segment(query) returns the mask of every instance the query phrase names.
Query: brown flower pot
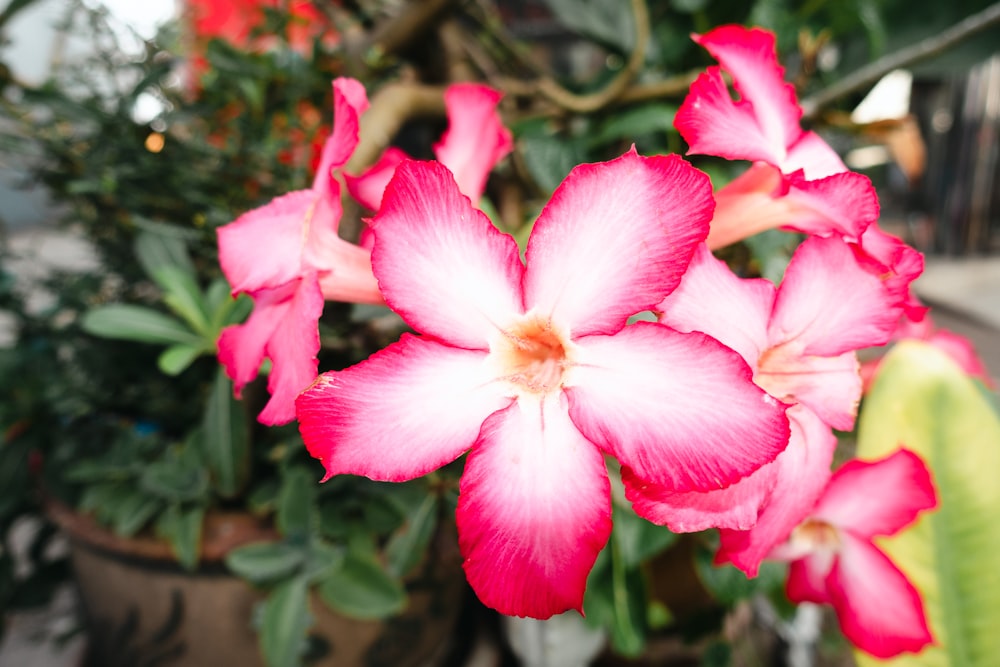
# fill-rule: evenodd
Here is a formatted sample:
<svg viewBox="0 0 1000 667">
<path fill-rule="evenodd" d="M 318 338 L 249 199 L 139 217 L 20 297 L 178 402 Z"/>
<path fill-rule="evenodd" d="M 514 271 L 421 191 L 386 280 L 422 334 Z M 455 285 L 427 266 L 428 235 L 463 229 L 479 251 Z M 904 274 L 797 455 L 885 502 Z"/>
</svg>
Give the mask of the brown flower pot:
<svg viewBox="0 0 1000 667">
<path fill-rule="evenodd" d="M 124 539 L 64 505 L 51 504 L 48 515 L 68 534 L 71 544 L 71 558 L 88 623 L 90 662 L 101 667 L 228 667 L 264 667 L 252 622 L 253 606 L 263 598 L 262 593 L 226 571 L 222 561 L 228 551 L 246 543 L 277 538 L 273 530 L 247 514 L 231 513 L 208 514 L 205 524 L 201 564 L 195 572 L 184 571 L 174 560 L 166 543 L 148 536 Z M 315 594 L 309 602 L 315 622 L 309 633 L 322 655 L 309 664 L 318 667 L 421 667 L 440 664 L 449 651 L 466 589 L 454 538 L 443 534 L 433 549 L 436 555 L 407 584 L 410 604 L 402 614 L 380 621 L 359 621 L 331 611 Z"/>
</svg>

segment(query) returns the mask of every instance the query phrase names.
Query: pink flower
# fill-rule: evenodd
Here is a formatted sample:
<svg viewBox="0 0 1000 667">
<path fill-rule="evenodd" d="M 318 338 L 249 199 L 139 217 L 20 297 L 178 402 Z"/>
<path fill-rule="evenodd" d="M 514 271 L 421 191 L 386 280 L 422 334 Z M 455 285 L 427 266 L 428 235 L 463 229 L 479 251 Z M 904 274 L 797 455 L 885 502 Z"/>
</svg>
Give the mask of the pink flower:
<svg viewBox="0 0 1000 667">
<path fill-rule="evenodd" d="M 937 499 L 928 469 L 917 455 L 903 448 L 887 458 L 872 462 L 850 461 L 833 474 L 825 490 L 809 514 L 768 557 L 790 561 L 787 595 L 794 602 L 828 603 L 834 607 L 845 636 L 860 649 L 878 658 L 888 658 L 904 652 L 917 652 L 932 641 L 919 593 L 905 576 L 873 542 L 873 537 L 893 535 L 914 521 L 919 513 L 937 507 Z"/>
<path fill-rule="evenodd" d="M 267 385 L 272 397 L 257 419 L 266 424 L 287 423 L 294 418 L 294 397 L 316 377 L 318 370 L 319 333 L 317 325 L 325 299 L 367 303 L 383 303 L 372 271 L 369 251 L 339 238 L 337 231 L 341 214 L 340 187 L 332 171 L 341 168 L 353 151 L 358 139 L 358 117 L 368 104 L 363 86 L 355 80 L 340 78 L 333 82 L 335 115 L 334 129 L 325 146 L 312 188 L 288 193 L 261 207 L 248 212 L 218 230 L 220 263 L 234 294 L 249 293 L 255 302 L 254 312 L 245 323 L 225 328 L 219 339 L 219 358 L 233 381 L 237 395 L 256 375 L 265 356 L 273 363 Z"/>
<path fill-rule="evenodd" d="M 676 156 L 639 157 L 634 150 L 611 162 L 577 166 L 559 187 L 535 223 L 522 264 L 515 240 L 497 230 L 460 192 L 448 169 L 436 163 L 405 162 L 398 167 L 372 226 L 374 233 L 373 266 L 388 304 L 422 335 L 409 335 L 354 367 L 322 375 L 296 402 L 304 442 L 331 475 L 350 473 L 387 481 L 404 481 L 427 473 L 469 452 L 461 481 L 457 523 L 467 578 L 483 602 L 505 614 L 543 617 L 581 607 L 586 578 L 611 529 L 610 485 L 603 456 L 613 455 L 642 479 L 686 490 L 719 488 L 731 484 L 777 456 L 789 438 L 783 407 L 750 382 L 750 371 L 737 354 L 703 334 L 682 334 L 655 323 L 625 324 L 630 315 L 657 305 L 679 283 L 696 245 L 705 238 L 712 208 L 709 179 Z"/>
<path fill-rule="evenodd" d="M 692 38 L 711 53 L 722 67 L 711 67 L 694 82 L 675 119 L 675 125 L 689 145 L 689 153 L 714 155 L 733 160 L 749 160 L 755 162 L 749 170 L 716 193 L 718 204 L 708 240 L 710 248 L 722 247 L 763 230 L 780 227 L 823 236 L 835 235 L 856 243 L 865 229 L 879 217 L 877 195 L 866 177 L 848 171 L 834 151 L 817 134 L 801 129 L 801 112 L 793 86 L 783 80 L 784 71 L 777 60 L 773 33 L 729 24 Z M 728 72 L 741 99 L 734 101 L 720 71 Z"/>
<path fill-rule="evenodd" d="M 433 149 L 437 159 L 452 171 L 461 191 L 475 203 L 480 199 L 485 188 L 487 177 L 495 165 L 512 150 L 513 144 L 511 132 L 505 127 L 495 109 L 503 94 L 487 86 L 470 83 L 449 85 L 444 96 L 449 126 Z M 379 211 L 383 194 L 397 166 L 410 157 L 399 148 L 389 147 L 375 164 L 358 177 L 345 174 L 345 181 L 351 196 L 371 211 Z"/>
<path fill-rule="evenodd" d="M 661 322 L 680 331 L 701 331 L 737 351 L 751 367 L 755 383 L 777 399 L 794 406 L 788 412 L 792 432 L 788 447 L 775 461 L 725 489 L 706 492 L 681 491 L 652 484 L 633 484 L 626 495 L 640 514 L 677 532 L 699 531 L 712 527 L 723 527 L 723 555 L 745 571 L 754 575 L 763 557 L 807 512 L 826 483 L 836 440 L 830 428 L 852 429 L 862 389 L 854 350 L 887 341 L 902 310 L 883 283 L 860 266 L 852 247 L 840 240 L 813 237 L 799 245 L 778 288 L 765 279 L 739 279 L 702 244 L 680 284 L 658 307 Z M 623 476 L 628 480 L 632 471 L 623 469 Z"/>
</svg>

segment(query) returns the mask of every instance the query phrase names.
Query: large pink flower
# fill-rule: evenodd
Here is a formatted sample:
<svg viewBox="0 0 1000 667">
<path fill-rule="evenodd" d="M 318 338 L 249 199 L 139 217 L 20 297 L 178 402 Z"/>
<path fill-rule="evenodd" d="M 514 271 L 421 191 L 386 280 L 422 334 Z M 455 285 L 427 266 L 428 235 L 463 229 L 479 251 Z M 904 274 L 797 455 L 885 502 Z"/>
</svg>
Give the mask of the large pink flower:
<svg viewBox="0 0 1000 667">
<path fill-rule="evenodd" d="M 919 593 L 905 576 L 873 542 L 874 537 L 892 535 L 914 521 L 919 513 L 937 506 L 937 499 L 928 469 L 917 455 L 903 448 L 887 458 L 872 462 L 851 461 L 836 471 L 810 513 L 768 557 L 791 562 L 787 587 L 788 597 L 795 602 L 829 603 L 834 607 L 845 636 L 860 649 L 879 658 L 888 658 L 904 652 L 917 652 L 932 641 Z"/>
<path fill-rule="evenodd" d="M 710 247 L 719 248 L 764 230 L 779 227 L 824 236 L 835 235 L 856 243 L 865 229 L 878 218 L 877 194 L 866 176 L 849 172 L 835 152 L 816 133 L 802 130 L 800 123 L 802 113 L 793 86 L 783 80 L 784 69 L 778 64 L 773 33 L 729 24 L 693 38 L 718 60 L 721 67 L 711 67 L 692 84 L 690 92 L 675 117 L 675 125 L 689 145 L 689 152 L 755 162 L 748 171 L 717 192 L 717 207 L 708 241 Z M 720 71 L 728 72 L 741 99 L 734 101 Z"/>
<path fill-rule="evenodd" d="M 254 312 L 245 323 L 225 328 L 219 339 L 219 359 L 233 380 L 237 396 L 245 385 L 256 377 L 264 357 L 273 362 L 268 384 L 271 398 L 258 418 L 264 424 L 287 423 L 294 418 L 294 397 L 314 379 L 318 370 L 317 354 L 320 346 L 318 324 L 325 299 L 366 303 L 383 303 L 372 271 L 369 251 L 340 238 L 337 234 L 341 214 L 340 187 L 333 174 L 348 160 L 358 141 L 358 117 L 368 104 L 364 89 L 358 81 L 340 78 L 333 82 L 335 119 L 333 132 L 325 146 L 312 188 L 288 193 L 218 229 L 220 263 L 234 294 L 249 293 L 254 301 Z"/>
<path fill-rule="evenodd" d="M 754 574 L 764 556 L 807 512 L 826 482 L 836 440 L 830 428 L 851 430 L 862 390 L 855 350 L 887 341 L 902 309 L 882 282 L 859 265 L 852 247 L 840 240 L 812 237 L 799 246 L 778 289 L 766 279 L 740 279 L 702 243 L 679 286 L 658 307 L 661 322 L 678 330 L 704 332 L 738 352 L 753 369 L 754 382 L 775 397 L 795 407 L 787 412 L 792 426 L 789 446 L 775 461 L 726 489 L 706 492 L 688 492 L 651 484 L 633 484 L 626 495 L 640 514 L 679 533 L 723 527 L 723 553 L 750 574 Z M 629 480 L 632 471 L 624 469 L 624 477 Z"/>
<path fill-rule="evenodd" d="M 512 134 L 502 123 L 495 109 L 503 94 L 485 85 L 470 83 L 451 84 L 445 92 L 444 98 L 449 126 L 433 149 L 437 159 L 452 171 L 461 192 L 477 203 L 484 191 L 488 175 L 495 165 L 512 150 L 513 145 Z M 385 151 L 377 162 L 359 176 L 345 175 L 345 181 L 351 196 L 370 210 L 378 212 L 383 194 L 397 166 L 410 157 L 399 148 L 391 147 Z"/>
<path fill-rule="evenodd" d="M 613 161 L 576 167 L 556 191 L 533 228 L 523 265 L 513 238 L 500 232 L 461 194 L 448 169 L 436 163 L 406 162 L 399 166 L 372 225 L 375 237 L 373 267 L 388 304 L 422 335 L 406 337 L 352 368 L 322 375 L 296 402 L 304 442 L 331 475 L 349 473 L 398 482 L 428 473 L 469 451 L 461 483 L 457 519 L 465 570 L 472 587 L 486 604 L 506 614 L 545 618 L 568 609 L 581 609 L 585 580 L 611 529 L 610 487 L 603 455 L 614 455 L 640 478 L 686 490 L 726 487 L 776 457 L 789 439 L 784 407 L 750 382 L 750 370 L 738 355 L 706 335 L 680 333 L 653 322 L 625 326 L 628 316 L 657 305 L 679 282 L 695 248 L 706 236 L 712 205 L 709 179 L 676 156 L 639 157 L 634 150 Z"/>
</svg>

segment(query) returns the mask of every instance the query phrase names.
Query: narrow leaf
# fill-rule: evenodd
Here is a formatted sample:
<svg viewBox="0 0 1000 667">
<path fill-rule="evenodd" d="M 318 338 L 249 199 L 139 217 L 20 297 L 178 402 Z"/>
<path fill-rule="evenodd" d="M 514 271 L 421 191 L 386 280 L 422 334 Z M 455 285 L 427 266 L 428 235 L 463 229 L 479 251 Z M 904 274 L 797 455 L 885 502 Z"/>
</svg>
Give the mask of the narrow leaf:
<svg viewBox="0 0 1000 667">
<path fill-rule="evenodd" d="M 179 320 L 149 308 L 128 304 L 113 304 L 89 310 L 81 320 L 82 329 L 90 334 L 106 338 L 130 340 L 139 342 L 170 345 L 183 344 L 199 346 L 203 343 L 202 338 L 193 332 Z"/>
<path fill-rule="evenodd" d="M 390 538 L 386 546 L 387 569 L 393 576 L 402 576 L 418 565 L 425 553 L 437 523 L 439 497 L 429 493 L 407 513 L 405 523 Z"/>
<path fill-rule="evenodd" d="M 249 544 L 230 551 L 225 560 L 227 567 L 236 574 L 254 583 L 262 583 L 285 578 L 293 574 L 305 562 L 306 554 L 305 549 L 282 542 L 262 542 Z"/>
<path fill-rule="evenodd" d="M 935 643 L 916 655 L 905 655 L 884 663 L 858 653 L 858 662 L 862 667 L 887 664 L 900 667 L 986 666 L 995 664 L 1000 652 L 1000 586 L 996 558 L 1000 550 L 1000 487 L 995 480 L 1000 467 L 1000 420 L 976 384 L 942 352 L 924 342 L 908 341 L 899 343 L 884 360 L 875 383 L 864 404 L 859 424 L 858 458 L 879 459 L 904 446 L 921 456 L 931 469 L 939 500 L 939 508 L 922 516 L 915 525 L 878 543 L 921 593 Z"/>
<path fill-rule="evenodd" d="M 186 322 L 193 330 L 206 337 L 213 343 L 217 333 L 210 330 L 209 314 L 205 298 L 194 276 L 175 266 L 164 266 L 157 269 L 153 275 L 154 279 L 164 292 L 163 301 L 175 314 Z"/>
<path fill-rule="evenodd" d="M 250 469 L 249 433 L 242 404 L 234 398 L 232 384 L 220 365 L 212 385 L 203 419 L 201 437 L 202 450 L 213 480 L 215 489 L 222 497 L 231 498 L 240 494 L 248 481 Z"/>
<path fill-rule="evenodd" d="M 210 351 L 202 347 L 198 347 L 186 344 L 170 345 L 158 358 L 158 366 L 163 373 L 167 375 L 174 376 L 178 375 L 188 368 L 190 364 L 202 354 Z"/>
<path fill-rule="evenodd" d="M 297 667 L 300 663 L 299 658 L 305 646 L 307 632 L 311 624 L 308 602 L 308 582 L 304 576 L 299 576 L 280 585 L 271 593 L 265 602 L 260 637 L 261 649 L 268 667 Z"/>
<path fill-rule="evenodd" d="M 187 251 L 186 245 L 182 239 L 162 233 L 151 231 L 144 231 L 137 236 L 134 246 L 137 259 L 147 275 L 154 279 L 158 270 L 165 267 L 176 267 L 192 277 L 196 275 L 195 269 Z"/>
</svg>

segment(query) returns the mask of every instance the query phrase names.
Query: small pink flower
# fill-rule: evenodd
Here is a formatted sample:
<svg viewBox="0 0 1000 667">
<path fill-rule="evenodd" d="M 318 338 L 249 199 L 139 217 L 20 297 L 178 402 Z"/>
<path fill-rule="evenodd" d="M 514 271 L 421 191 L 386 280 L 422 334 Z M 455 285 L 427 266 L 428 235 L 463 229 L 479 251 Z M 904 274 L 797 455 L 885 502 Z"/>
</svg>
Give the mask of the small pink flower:
<svg viewBox="0 0 1000 667">
<path fill-rule="evenodd" d="M 626 493 L 638 513 L 679 533 L 716 527 L 723 528 L 723 557 L 753 575 L 765 555 L 808 511 L 826 482 L 836 440 L 830 428 L 851 430 L 862 390 L 855 350 L 887 341 L 902 309 L 882 282 L 859 265 L 853 248 L 839 239 L 812 237 L 798 247 L 778 288 L 765 279 L 739 279 L 702 244 L 680 284 L 658 307 L 661 322 L 680 331 L 701 331 L 737 351 L 751 367 L 755 383 L 777 399 L 794 406 L 788 412 L 792 432 L 788 447 L 775 461 L 725 489 L 706 492 L 684 492 L 662 486 L 634 483 Z M 624 479 L 630 479 L 631 471 L 623 468 Z"/>
<path fill-rule="evenodd" d="M 783 80 L 784 69 L 778 64 L 773 33 L 732 25 L 719 27 L 704 35 L 693 36 L 722 66 L 710 68 L 694 82 L 675 119 L 675 125 L 689 145 L 689 153 L 714 155 L 733 160 L 749 160 L 755 162 L 749 170 L 716 193 L 718 204 L 708 240 L 710 248 L 722 247 L 766 229 L 781 228 L 825 236 L 835 235 L 856 243 L 864 230 L 878 218 L 878 200 L 868 178 L 848 171 L 834 151 L 815 133 L 802 130 L 800 123 L 802 113 L 793 86 Z M 720 71 L 728 72 L 741 99 L 734 101 Z"/>
<path fill-rule="evenodd" d="M 374 232 L 373 266 L 388 304 L 422 335 L 409 335 L 354 367 L 324 375 L 296 401 L 303 441 L 331 475 L 346 473 L 399 482 L 423 475 L 469 452 L 461 482 L 457 522 L 467 578 L 483 602 L 505 614 L 543 617 L 581 607 L 586 578 L 611 529 L 610 485 L 603 456 L 613 455 L 640 478 L 684 490 L 705 490 L 729 485 L 776 457 L 789 439 L 784 407 L 750 382 L 750 371 L 737 354 L 703 334 L 683 334 L 652 322 L 625 326 L 630 315 L 657 305 L 679 283 L 696 245 L 705 238 L 712 208 L 709 179 L 675 156 L 643 158 L 632 151 L 611 162 L 577 166 L 553 195 L 532 229 L 523 264 L 515 240 L 497 230 L 460 192 L 448 169 L 436 163 L 405 162 L 399 166 L 371 225 Z"/>
<path fill-rule="evenodd" d="M 495 109 L 503 94 L 482 84 L 462 83 L 449 85 L 444 96 L 449 127 L 433 147 L 437 159 L 453 173 L 462 193 L 477 203 L 483 193 L 489 173 L 498 162 L 513 149 L 512 135 L 502 122 Z M 345 182 L 352 196 L 369 210 L 379 211 L 383 194 L 397 166 L 409 157 L 403 150 L 390 146 L 376 163 L 359 176 L 345 175 Z"/>
<path fill-rule="evenodd" d="M 914 521 L 920 512 L 935 508 L 938 503 L 929 471 L 919 457 L 904 448 L 886 458 L 874 462 L 850 461 L 833 474 L 826 488 L 809 514 L 768 557 L 790 562 L 787 595 L 794 602 L 828 603 L 834 607 L 845 636 L 860 649 L 878 658 L 888 658 L 906 652 L 916 652 L 932 642 L 920 595 L 906 577 L 873 542 L 873 537 L 893 535 Z"/>
<path fill-rule="evenodd" d="M 337 236 L 341 214 L 340 187 L 333 174 L 347 161 L 358 141 L 358 117 L 368 105 L 364 89 L 356 80 L 340 78 L 333 82 L 335 117 L 333 133 L 326 142 L 312 188 L 288 193 L 218 229 L 219 261 L 235 295 L 247 292 L 255 302 L 254 312 L 245 323 L 225 328 L 219 339 L 219 358 L 233 381 L 237 395 L 256 375 L 265 356 L 273 365 L 267 384 L 272 397 L 257 419 L 266 424 L 287 423 L 294 418 L 294 397 L 314 379 L 318 371 L 317 354 L 320 346 L 318 324 L 325 299 L 365 303 L 384 303 L 371 269 L 370 252 Z"/>
</svg>

